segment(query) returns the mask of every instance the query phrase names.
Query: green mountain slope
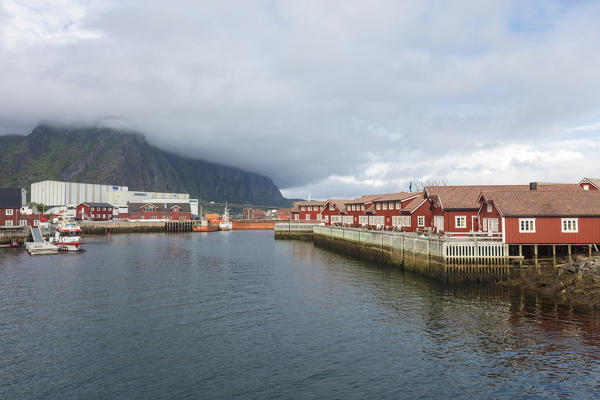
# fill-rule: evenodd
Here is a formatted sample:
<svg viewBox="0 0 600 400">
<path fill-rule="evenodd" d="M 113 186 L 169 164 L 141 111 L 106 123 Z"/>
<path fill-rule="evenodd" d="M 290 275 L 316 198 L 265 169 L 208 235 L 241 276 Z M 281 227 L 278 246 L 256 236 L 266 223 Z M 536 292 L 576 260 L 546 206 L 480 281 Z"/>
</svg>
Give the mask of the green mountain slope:
<svg viewBox="0 0 600 400">
<path fill-rule="evenodd" d="M 127 186 L 132 190 L 175 192 L 190 193 L 191 197 L 206 201 L 283 206 L 289 206 L 291 202 L 283 197 L 270 178 L 262 175 L 196 159 L 189 159 L 159 149 L 148 144 L 142 135 L 105 128 L 56 128 L 41 124 L 27 136 L 0 136 L 0 162 L 4 172 L 0 177 L 0 186 L 19 186 L 28 188 L 31 183 L 43 180 L 54 180 L 108 184 Z"/>
</svg>

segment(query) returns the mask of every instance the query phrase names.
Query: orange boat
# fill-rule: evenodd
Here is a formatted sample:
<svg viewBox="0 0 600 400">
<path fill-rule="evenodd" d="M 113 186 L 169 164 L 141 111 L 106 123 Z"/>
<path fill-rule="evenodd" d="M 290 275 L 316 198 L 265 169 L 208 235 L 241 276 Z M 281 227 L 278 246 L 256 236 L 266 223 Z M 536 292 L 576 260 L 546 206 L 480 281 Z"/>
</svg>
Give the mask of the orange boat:
<svg viewBox="0 0 600 400">
<path fill-rule="evenodd" d="M 209 232 L 218 231 L 219 229 L 218 225 L 214 225 L 211 224 L 204 226 L 195 226 L 192 228 L 193 232 Z"/>
</svg>

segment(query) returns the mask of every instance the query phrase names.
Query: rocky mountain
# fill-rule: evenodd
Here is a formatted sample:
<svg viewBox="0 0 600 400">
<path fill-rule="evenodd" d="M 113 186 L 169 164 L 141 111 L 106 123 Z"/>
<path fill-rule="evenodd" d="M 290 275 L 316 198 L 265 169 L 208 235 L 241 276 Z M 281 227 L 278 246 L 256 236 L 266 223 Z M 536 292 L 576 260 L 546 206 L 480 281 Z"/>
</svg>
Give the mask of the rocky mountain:
<svg viewBox="0 0 600 400">
<path fill-rule="evenodd" d="M 27 136 L 0 136 L 0 163 L 3 173 L 0 177 L 0 186 L 20 186 L 28 189 L 31 183 L 43 180 L 55 180 L 119 185 L 127 186 L 132 190 L 175 192 L 190 193 L 191 197 L 206 201 L 281 206 L 288 206 L 292 203 L 283 196 L 270 178 L 259 174 L 201 160 L 187 158 L 161 150 L 149 144 L 142 135 L 108 128 L 62 128 L 40 125 Z"/>
</svg>

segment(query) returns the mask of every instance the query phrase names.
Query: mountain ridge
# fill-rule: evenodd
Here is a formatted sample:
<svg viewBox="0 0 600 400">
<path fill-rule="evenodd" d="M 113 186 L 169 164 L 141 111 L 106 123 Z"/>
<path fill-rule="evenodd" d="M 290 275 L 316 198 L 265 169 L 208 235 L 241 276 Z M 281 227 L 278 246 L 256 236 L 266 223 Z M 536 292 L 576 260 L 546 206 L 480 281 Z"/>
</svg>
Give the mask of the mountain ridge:
<svg viewBox="0 0 600 400">
<path fill-rule="evenodd" d="M 28 188 L 31 183 L 44 180 L 72 181 L 127 186 L 132 190 L 190 193 L 190 197 L 204 201 L 229 202 L 287 207 L 292 202 L 282 196 L 279 190 L 269 177 L 237 168 L 182 156 L 159 148 L 148 143 L 144 135 L 139 133 L 100 127 L 58 127 L 42 124 L 33 129 L 27 136 L 13 135 L 0 136 L 0 161 L 5 172 L 0 177 L 0 186 L 19 186 Z"/>
</svg>

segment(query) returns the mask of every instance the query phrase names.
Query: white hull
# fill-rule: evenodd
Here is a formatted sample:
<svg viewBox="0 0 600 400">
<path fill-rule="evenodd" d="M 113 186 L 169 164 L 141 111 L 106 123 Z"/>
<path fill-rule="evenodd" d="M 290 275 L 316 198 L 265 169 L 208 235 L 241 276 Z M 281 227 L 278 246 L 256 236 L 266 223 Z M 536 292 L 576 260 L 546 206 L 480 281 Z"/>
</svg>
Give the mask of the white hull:
<svg viewBox="0 0 600 400">
<path fill-rule="evenodd" d="M 221 222 L 219 225 L 219 229 L 222 230 L 232 230 L 232 223 L 230 222 Z"/>
<path fill-rule="evenodd" d="M 61 242 L 53 242 L 52 244 L 58 247 L 58 250 L 63 251 L 79 251 L 81 246 L 84 243 L 76 243 L 76 244 Z"/>
</svg>

